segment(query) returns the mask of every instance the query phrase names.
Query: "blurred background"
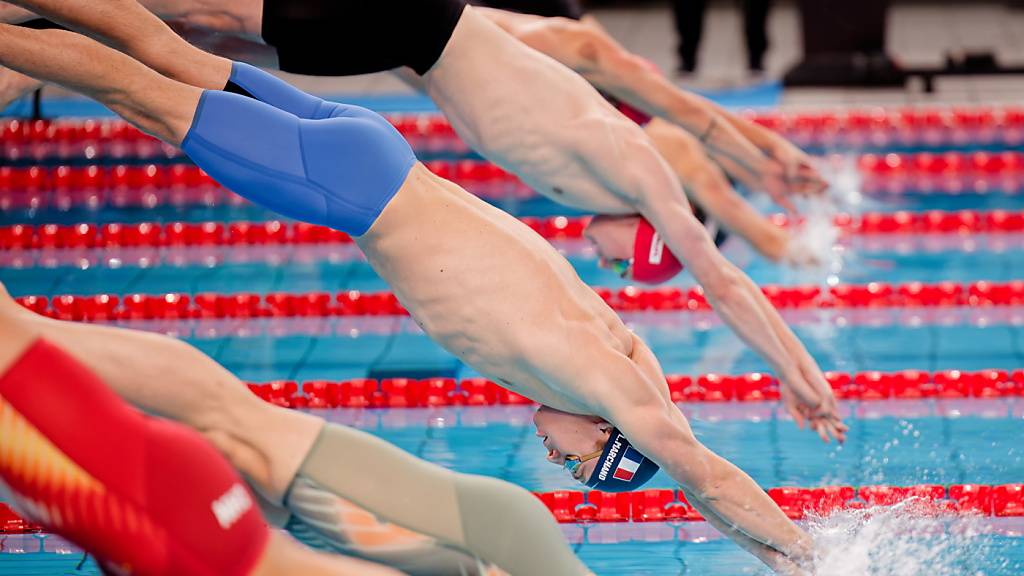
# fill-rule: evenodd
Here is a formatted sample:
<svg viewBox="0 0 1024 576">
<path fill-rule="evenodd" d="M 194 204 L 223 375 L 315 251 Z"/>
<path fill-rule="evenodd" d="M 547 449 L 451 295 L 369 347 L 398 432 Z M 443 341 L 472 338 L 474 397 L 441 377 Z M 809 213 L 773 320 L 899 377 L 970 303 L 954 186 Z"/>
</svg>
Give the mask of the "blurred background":
<svg viewBox="0 0 1024 576">
<path fill-rule="evenodd" d="M 1024 0 L 993 2 L 951 2 L 900 0 L 631 0 L 581 0 L 582 7 L 628 49 L 652 61 L 665 72 L 673 74 L 681 86 L 706 94 L 726 105 L 764 107 L 779 105 L 820 106 L 1004 103 L 1020 98 L 1024 80 Z M 413 95 L 414 91 L 389 72 L 352 78 L 289 78 L 305 89 L 331 95 Z M 395 107 L 407 108 L 416 100 L 399 100 Z M 50 89 L 50 93 L 59 97 L 62 92 Z"/>
</svg>

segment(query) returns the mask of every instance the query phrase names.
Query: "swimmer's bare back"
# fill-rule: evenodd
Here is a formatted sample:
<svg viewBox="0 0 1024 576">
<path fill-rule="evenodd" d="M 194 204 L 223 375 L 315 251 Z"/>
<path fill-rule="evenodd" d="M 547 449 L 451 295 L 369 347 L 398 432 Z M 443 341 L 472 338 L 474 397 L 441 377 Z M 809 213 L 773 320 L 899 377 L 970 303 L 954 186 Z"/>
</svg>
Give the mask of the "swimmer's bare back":
<svg viewBox="0 0 1024 576">
<path fill-rule="evenodd" d="M 592 412 L 585 380 L 574 390 L 552 387 L 549 370 L 571 371 L 586 344 L 601 344 L 628 357 L 632 349 L 632 334 L 601 298 L 581 281 L 569 263 L 528 226 L 418 165 L 367 233 L 356 240 L 376 271 L 386 280 L 401 301 L 431 337 L 462 360 L 511 389 L 545 405 L 576 413 Z"/>
<path fill-rule="evenodd" d="M 486 158 L 517 174 L 521 179 L 542 194 L 559 203 L 602 214 L 626 214 L 638 212 L 632 199 L 640 194 L 627 183 L 607 172 L 630 173 L 630 161 L 647 166 L 647 171 L 662 170 L 673 185 L 667 166 L 654 162 L 658 155 L 652 150 L 637 150 L 648 140 L 640 128 L 616 111 L 585 79 L 549 57 L 527 47 L 471 7 L 466 9 L 439 61 L 422 77 L 428 93 L 443 111 L 459 135 Z M 500 76 L 495 77 L 496 62 L 501 62 Z"/>
</svg>

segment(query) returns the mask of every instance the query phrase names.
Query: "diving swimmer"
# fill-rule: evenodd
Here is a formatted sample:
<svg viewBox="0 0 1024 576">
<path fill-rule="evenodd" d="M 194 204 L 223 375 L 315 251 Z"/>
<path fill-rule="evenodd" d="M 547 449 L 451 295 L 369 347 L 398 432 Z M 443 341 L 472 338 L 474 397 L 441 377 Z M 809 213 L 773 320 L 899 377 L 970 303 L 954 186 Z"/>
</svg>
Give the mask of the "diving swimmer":
<svg viewBox="0 0 1024 576">
<path fill-rule="evenodd" d="M 581 282 L 567 262 L 528 227 L 422 168 L 398 133 L 381 118 L 363 109 L 321 101 L 249 66 L 227 62 L 230 81 L 256 99 L 221 91 L 200 89 L 163 77 L 133 59 L 71 33 L 4 26 L 0 35 L 0 62 L 20 72 L 70 87 L 99 99 L 139 128 L 182 148 L 195 162 L 228 187 L 285 215 L 347 231 L 425 331 L 445 348 L 482 373 L 554 410 L 603 418 L 632 444 L 623 457 L 640 453 L 686 487 L 711 523 L 777 570 L 794 572 L 810 561 L 810 541 L 745 474 L 701 445 L 673 403 L 655 357 L 596 294 Z M 771 316 L 752 299 L 757 288 L 715 250 L 710 238 L 691 213 L 680 213 L 675 226 L 687 232 L 679 257 L 704 284 L 724 318 L 745 316 L 742 335 L 776 368 L 788 409 L 799 419 L 806 419 L 823 438 L 844 435 L 831 391 L 811 357 L 771 309 Z M 102 23 L 111 19 L 106 6 L 126 16 L 131 7 L 122 2 L 23 2 L 27 7 L 75 27 L 94 17 L 101 36 L 110 37 Z M 300 472 L 329 487 L 334 480 L 326 468 L 306 467 Z M 143 26 L 141 14 L 132 24 Z"/>
</svg>

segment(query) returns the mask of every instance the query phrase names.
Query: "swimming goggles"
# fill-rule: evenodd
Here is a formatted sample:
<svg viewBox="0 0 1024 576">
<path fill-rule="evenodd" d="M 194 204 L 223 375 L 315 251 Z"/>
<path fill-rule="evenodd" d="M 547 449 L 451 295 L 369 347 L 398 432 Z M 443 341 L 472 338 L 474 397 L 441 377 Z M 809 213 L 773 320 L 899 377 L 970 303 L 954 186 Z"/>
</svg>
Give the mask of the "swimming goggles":
<svg viewBox="0 0 1024 576">
<path fill-rule="evenodd" d="M 608 264 L 609 268 L 622 278 L 625 279 L 629 279 L 633 263 L 633 258 L 627 259 L 609 259 Z"/>
<path fill-rule="evenodd" d="M 565 458 L 563 465 L 564 469 L 568 471 L 576 479 L 576 472 L 583 463 L 598 457 L 603 453 L 604 449 L 602 449 L 587 455 L 579 456 L 572 455 Z"/>
</svg>

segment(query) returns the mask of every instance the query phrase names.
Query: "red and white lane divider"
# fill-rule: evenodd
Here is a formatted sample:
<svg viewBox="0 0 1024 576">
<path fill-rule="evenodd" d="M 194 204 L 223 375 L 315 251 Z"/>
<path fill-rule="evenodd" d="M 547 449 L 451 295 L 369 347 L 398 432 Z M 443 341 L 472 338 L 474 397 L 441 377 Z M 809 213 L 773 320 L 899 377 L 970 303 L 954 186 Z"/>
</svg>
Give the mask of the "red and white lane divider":
<svg viewBox="0 0 1024 576">
<path fill-rule="evenodd" d="M 454 406 L 532 405 L 532 401 L 485 378 L 464 378 L 433 377 L 425 379 L 403 378 L 370 379 L 364 378 L 341 381 L 281 381 L 248 384 L 250 391 L 265 401 L 283 407 L 303 409 L 366 408 L 422 408 Z M 943 370 L 933 373 L 917 370 L 890 372 L 869 371 L 860 373 L 826 372 L 825 376 L 839 399 L 860 401 L 987 398 L 1024 397 L 1024 370 L 1012 371 L 989 369 L 976 371 Z M 779 401 L 779 383 L 773 376 L 763 373 L 728 375 L 711 373 L 698 376 L 670 375 L 666 378 L 672 401 L 680 403 L 715 403 Z"/>
<path fill-rule="evenodd" d="M 986 517 L 1024 517 L 1024 484 L 1010 484 L 994 486 L 971 484 L 948 485 L 919 485 L 903 487 L 882 485 L 854 487 L 850 486 L 833 486 L 814 488 L 780 487 L 768 489 L 767 493 L 791 519 L 799 520 L 810 514 L 825 516 L 842 510 L 894 505 L 914 499 L 909 505 L 914 513 L 932 515 L 952 515 L 957 514 Z M 597 491 L 560 491 L 534 494 L 546 505 L 558 523 L 694 522 L 705 520 L 689 503 L 681 490 L 653 489 L 629 493 L 608 493 Z M 8 505 L 0 503 L 0 534 L 41 533 L 41 527 L 21 518 Z"/>
<path fill-rule="evenodd" d="M 878 107 L 863 109 L 798 111 L 745 111 L 744 116 L 787 137 L 800 147 L 851 148 L 904 146 L 917 147 L 940 146 L 989 145 L 1017 146 L 1024 143 L 1024 108 L 1018 106 L 1000 107 L 907 107 L 892 109 Z M 119 119 L 60 120 L 8 120 L 0 126 L 0 157 L 10 161 L 141 158 L 175 158 L 182 154 L 176 148 L 164 145 Z M 389 114 L 389 120 L 418 152 L 463 154 L 469 151 L 445 117 L 435 113 Z"/>
<path fill-rule="evenodd" d="M 102 207 L 133 208 L 248 205 L 247 201 L 223 187 L 198 167 L 188 164 L 154 165 L 147 165 L 22 167 L 0 166 L 0 209 L 52 209 L 64 211 L 74 209 L 94 209 Z M 428 162 L 428 167 L 447 176 L 481 197 L 499 199 L 532 197 L 537 195 L 516 177 L 488 162 L 476 160 L 465 160 L 457 162 Z"/>
<path fill-rule="evenodd" d="M 858 167 L 862 178 L 861 187 L 864 192 L 873 193 L 881 192 L 899 194 L 907 191 L 952 194 L 968 193 L 981 194 L 996 191 L 1007 193 L 1018 192 L 1024 189 L 1024 154 L 1017 152 L 980 152 L 966 153 L 948 152 L 944 153 L 893 154 L 868 154 L 860 157 Z"/>
<path fill-rule="evenodd" d="M 152 222 L 95 224 L 83 223 L 65 225 L 51 224 L 19 224 L 0 227 L 0 250 L 44 250 L 104 248 L 235 246 L 301 245 L 320 244 L 347 244 L 353 241 L 345 233 L 321 226 L 272 220 L 257 222 Z M 965 210 L 948 212 L 943 211 L 846 214 L 835 216 L 833 224 L 848 235 L 989 234 L 1011 234 L 1024 232 L 1024 211 L 984 211 Z M 546 239 L 557 241 L 582 239 L 589 217 L 554 216 L 545 218 L 528 217 L 520 219 Z M 779 226 L 788 226 L 793 223 L 781 214 L 771 218 Z"/>
<path fill-rule="evenodd" d="M 186 164 L 149 165 L 26 167 L 0 166 L 0 209 L 53 209 L 62 211 L 105 207 L 132 208 L 247 205 L 247 201 L 224 188 L 198 167 Z M 972 153 L 864 155 L 858 163 L 862 189 L 867 192 L 901 193 L 906 192 L 957 193 L 1017 192 L 1024 188 L 1024 154 L 1013 152 L 994 153 L 976 152 Z M 537 194 L 512 174 L 485 160 L 427 161 L 426 166 L 439 175 L 455 182 L 481 197 L 495 200 L 532 198 Z"/>
<path fill-rule="evenodd" d="M 914 498 L 915 512 L 929 514 L 966 514 L 983 516 L 1012 517 L 1024 516 L 1024 483 L 995 486 L 963 484 L 946 487 L 941 485 L 920 485 L 904 487 L 880 485 L 855 487 L 849 486 L 833 486 L 817 488 L 780 487 L 768 489 L 768 494 L 791 519 L 803 519 L 807 514 L 828 515 L 840 510 L 865 508 L 871 506 L 891 506 Z M 560 523 L 594 522 L 630 522 L 698 521 L 704 519 L 687 501 L 681 490 L 646 490 L 630 493 L 607 493 L 596 491 L 560 491 L 536 494 Z"/>
<path fill-rule="evenodd" d="M 882 148 L 895 146 L 924 147 L 979 145 L 1019 146 L 1024 143 L 1024 107 L 981 107 L 907 107 L 891 109 L 879 107 L 861 109 L 801 111 L 748 111 L 743 115 L 755 122 L 780 133 L 800 147 L 859 149 L 867 147 Z"/>
<path fill-rule="evenodd" d="M 50 299 L 40 296 L 24 296 L 17 299 L 20 304 L 38 313 L 62 319 L 84 321 L 139 320 L 178 320 L 198 318 L 233 319 L 356 316 L 402 316 L 408 314 L 393 293 L 349 291 L 332 294 L 328 292 L 294 293 L 275 292 L 264 295 L 253 293 L 222 294 L 200 293 L 193 296 L 181 293 L 112 295 L 104 294 L 86 296 L 62 295 Z M 775 307 L 786 310 L 969 307 L 1024 306 L 1024 279 L 1006 282 L 980 281 L 968 284 L 950 282 L 893 284 L 876 282 L 865 285 L 837 285 L 824 290 L 818 286 L 763 286 L 762 290 Z M 593 288 L 611 307 L 620 312 L 706 311 L 711 309 L 701 288 L 662 287 L 649 289 L 630 286 L 622 289 Z"/>
</svg>

